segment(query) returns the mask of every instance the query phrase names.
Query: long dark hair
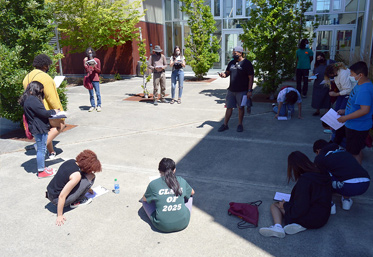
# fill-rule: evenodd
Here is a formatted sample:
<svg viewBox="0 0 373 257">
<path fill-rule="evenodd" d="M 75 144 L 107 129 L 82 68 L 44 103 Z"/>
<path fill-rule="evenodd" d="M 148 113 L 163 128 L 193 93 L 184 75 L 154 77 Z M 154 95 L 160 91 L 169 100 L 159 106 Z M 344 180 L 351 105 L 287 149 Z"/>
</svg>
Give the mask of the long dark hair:
<svg viewBox="0 0 373 257">
<path fill-rule="evenodd" d="M 182 57 L 182 52 L 180 47 L 179 46 L 175 46 L 173 52 L 172 56 L 175 58 L 177 57 L 176 52 L 177 47 L 180 51 L 180 57 Z"/>
<path fill-rule="evenodd" d="M 170 189 L 172 189 L 176 196 L 178 196 L 182 195 L 182 189 L 181 191 L 180 185 L 174 173 L 174 171 L 176 167 L 175 163 L 172 159 L 168 158 L 164 158 L 160 161 L 159 165 L 158 170 L 164 173 L 165 182 Z"/>
<path fill-rule="evenodd" d="M 326 60 L 325 54 L 321 52 L 317 53 L 316 56 L 315 67 L 317 67 L 323 64 L 326 64 L 327 61 Z M 319 56 L 321 56 L 323 59 L 323 61 L 321 61 L 316 58 Z"/>
<path fill-rule="evenodd" d="M 309 159 L 306 155 L 299 151 L 296 151 L 291 153 L 288 157 L 288 165 L 287 174 L 288 182 L 289 184 L 290 180 L 297 181 L 300 177 L 303 174 L 307 172 L 320 172 L 316 165 L 312 162 Z"/>
<path fill-rule="evenodd" d="M 95 58 L 96 57 L 96 53 L 94 49 L 92 47 L 88 47 L 85 52 L 87 57 L 89 57 L 89 53 L 90 49 L 92 53 L 92 58 Z"/>
<path fill-rule="evenodd" d="M 41 101 L 43 101 L 44 97 L 44 90 L 43 92 L 44 87 L 42 83 L 35 81 L 31 81 L 33 82 L 29 83 L 26 89 L 18 101 L 21 106 L 24 106 L 24 103 L 28 96 L 32 95 L 36 97 Z"/>
<path fill-rule="evenodd" d="M 306 44 L 307 41 L 308 43 L 308 39 L 303 39 L 300 41 L 299 48 L 301 49 L 305 49 L 306 47 L 307 42 Z"/>
</svg>

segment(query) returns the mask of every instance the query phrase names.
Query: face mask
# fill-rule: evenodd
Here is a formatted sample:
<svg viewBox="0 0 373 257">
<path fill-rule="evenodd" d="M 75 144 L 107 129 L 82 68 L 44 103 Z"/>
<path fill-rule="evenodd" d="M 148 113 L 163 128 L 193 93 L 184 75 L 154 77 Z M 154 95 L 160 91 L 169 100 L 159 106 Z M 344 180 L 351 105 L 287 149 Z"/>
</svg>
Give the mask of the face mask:
<svg viewBox="0 0 373 257">
<path fill-rule="evenodd" d="M 89 59 L 92 59 L 93 57 L 92 53 L 89 54 Z"/>
<path fill-rule="evenodd" d="M 306 44 L 305 47 L 308 48 L 309 48 L 309 44 Z"/>
<path fill-rule="evenodd" d="M 358 84 L 358 82 L 360 79 L 360 78 L 356 80 L 357 79 L 353 76 L 350 76 L 350 80 L 354 83 Z"/>
<path fill-rule="evenodd" d="M 45 72 L 48 73 L 49 69 L 49 66 Z"/>
<path fill-rule="evenodd" d="M 161 55 L 161 53 L 160 52 L 156 52 L 157 55 Z"/>
<path fill-rule="evenodd" d="M 176 55 L 180 55 L 180 51 L 176 51 Z"/>
<path fill-rule="evenodd" d="M 233 55 L 233 59 L 236 61 L 238 61 L 239 57 L 239 55 Z"/>
</svg>

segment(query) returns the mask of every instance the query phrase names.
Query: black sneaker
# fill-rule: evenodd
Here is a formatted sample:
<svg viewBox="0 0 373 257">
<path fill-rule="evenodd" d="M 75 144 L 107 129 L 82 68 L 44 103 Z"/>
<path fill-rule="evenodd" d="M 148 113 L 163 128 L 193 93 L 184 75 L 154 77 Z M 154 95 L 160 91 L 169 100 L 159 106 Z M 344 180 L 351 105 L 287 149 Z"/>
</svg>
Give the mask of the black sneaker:
<svg viewBox="0 0 373 257">
<path fill-rule="evenodd" d="M 157 99 L 156 101 L 155 99 L 153 103 L 156 107 L 158 104 Z"/>
<path fill-rule="evenodd" d="M 222 132 L 229 129 L 228 125 L 226 125 L 222 124 L 220 128 L 219 127 L 218 132 Z"/>
<path fill-rule="evenodd" d="M 70 203 L 70 208 L 78 208 L 76 207 L 87 205 L 92 202 L 92 198 L 90 198 L 84 197 L 84 199 L 78 200 L 71 204 Z"/>
<path fill-rule="evenodd" d="M 243 125 L 238 125 L 237 128 L 237 132 L 243 132 Z"/>
</svg>

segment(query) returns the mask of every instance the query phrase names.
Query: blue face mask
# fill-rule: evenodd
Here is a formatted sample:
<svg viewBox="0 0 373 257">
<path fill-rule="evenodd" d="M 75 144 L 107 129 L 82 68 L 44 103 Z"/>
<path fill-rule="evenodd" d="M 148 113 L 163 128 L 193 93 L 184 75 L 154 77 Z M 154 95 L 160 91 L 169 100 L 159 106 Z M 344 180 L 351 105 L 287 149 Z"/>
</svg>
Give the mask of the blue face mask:
<svg viewBox="0 0 373 257">
<path fill-rule="evenodd" d="M 305 47 L 308 48 L 309 48 L 309 44 L 306 44 Z"/>
</svg>

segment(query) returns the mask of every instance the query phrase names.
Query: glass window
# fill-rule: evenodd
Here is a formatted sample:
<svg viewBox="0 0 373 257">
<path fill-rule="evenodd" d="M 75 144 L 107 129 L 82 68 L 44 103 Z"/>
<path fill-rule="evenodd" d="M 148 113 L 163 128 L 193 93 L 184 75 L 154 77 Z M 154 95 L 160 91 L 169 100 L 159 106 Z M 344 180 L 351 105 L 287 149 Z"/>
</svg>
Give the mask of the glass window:
<svg viewBox="0 0 373 257">
<path fill-rule="evenodd" d="M 347 0 L 349 1 L 345 1 L 345 11 L 348 12 L 352 12 L 357 11 L 357 7 L 358 7 L 359 0 Z"/>
<path fill-rule="evenodd" d="M 365 11 L 366 0 L 360 0 L 359 7 L 359 11 Z"/>
<path fill-rule="evenodd" d="M 174 40 L 174 44 L 172 48 L 171 52 L 168 53 L 171 55 L 173 49 L 176 45 L 180 47 L 182 47 L 182 29 L 181 22 L 174 22 L 173 36 Z"/>
<path fill-rule="evenodd" d="M 228 18 L 233 17 L 233 0 L 224 0 L 223 14 L 223 18 Z"/>
<path fill-rule="evenodd" d="M 172 50 L 173 45 L 172 40 L 172 24 L 171 22 L 167 22 L 165 23 L 166 31 L 166 49 L 164 51 L 164 55 L 166 56 L 170 56 L 167 54 L 172 53 L 173 48 Z"/>
<path fill-rule="evenodd" d="M 173 5 L 174 9 L 174 19 L 180 19 L 180 11 L 179 0 L 174 0 L 174 7 Z"/>
<path fill-rule="evenodd" d="M 184 26 L 184 39 L 183 37 L 184 42 L 183 46 L 185 47 L 187 37 L 191 34 L 191 31 L 189 26 L 185 21 Z M 182 51 L 183 51 L 183 54 L 185 54 L 184 52 L 184 48 Z"/>
<path fill-rule="evenodd" d="M 189 15 L 184 12 L 180 12 L 182 13 L 182 19 L 184 20 L 188 20 L 189 19 Z M 183 7 L 184 5 L 185 7 L 185 3 L 181 2 Z"/>
<path fill-rule="evenodd" d="M 214 16 L 219 16 L 219 18 L 221 14 L 220 13 L 220 0 L 212 0 L 214 1 L 213 4 L 213 12 Z"/>
<path fill-rule="evenodd" d="M 316 9 L 317 13 L 321 13 L 330 12 L 330 0 L 317 0 L 316 5 Z"/>
<path fill-rule="evenodd" d="M 253 5 L 251 1 L 252 0 L 246 0 L 245 3 L 245 16 L 248 17 L 250 16 L 250 12 L 253 7 Z"/>
<path fill-rule="evenodd" d="M 215 25 L 217 29 L 213 34 L 216 37 L 220 44 L 220 48 L 222 45 L 222 21 L 217 19 Z M 214 69 L 221 69 L 221 57 L 221 49 L 219 49 L 219 61 L 214 63 L 213 66 Z"/>
<path fill-rule="evenodd" d="M 172 15 L 171 6 L 171 0 L 165 0 L 165 20 L 172 20 L 171 13 Z"/>
<path fill-rule="evenodd" d="M 342 9 L 342 0 L 334 0 L 333 3 L 333 10 L 336 11 L 341 11 Z"/>
<path fill-rule="evenodd" d="M 239 16 L 243 15 L 243 9 L 242 0 L 236 0 L 236 15 Z"/>
<path fill-rule="evenodd" d="M 330 14 L 318 15 L 317 18 L 319 25 L 329 25 L 348 24 L 355 24 L 356 22 L 356 13 L 342 13 L 338 14 Z"/>
<path fill-rule="evenodd" d="M 245 19 L 224 19 L 223 22 L 224 20 L 223 28 L 226 29 L 231 29 L 242 28 L 242 23 L 243 23 L 247 20 Z"/>
</svg>

